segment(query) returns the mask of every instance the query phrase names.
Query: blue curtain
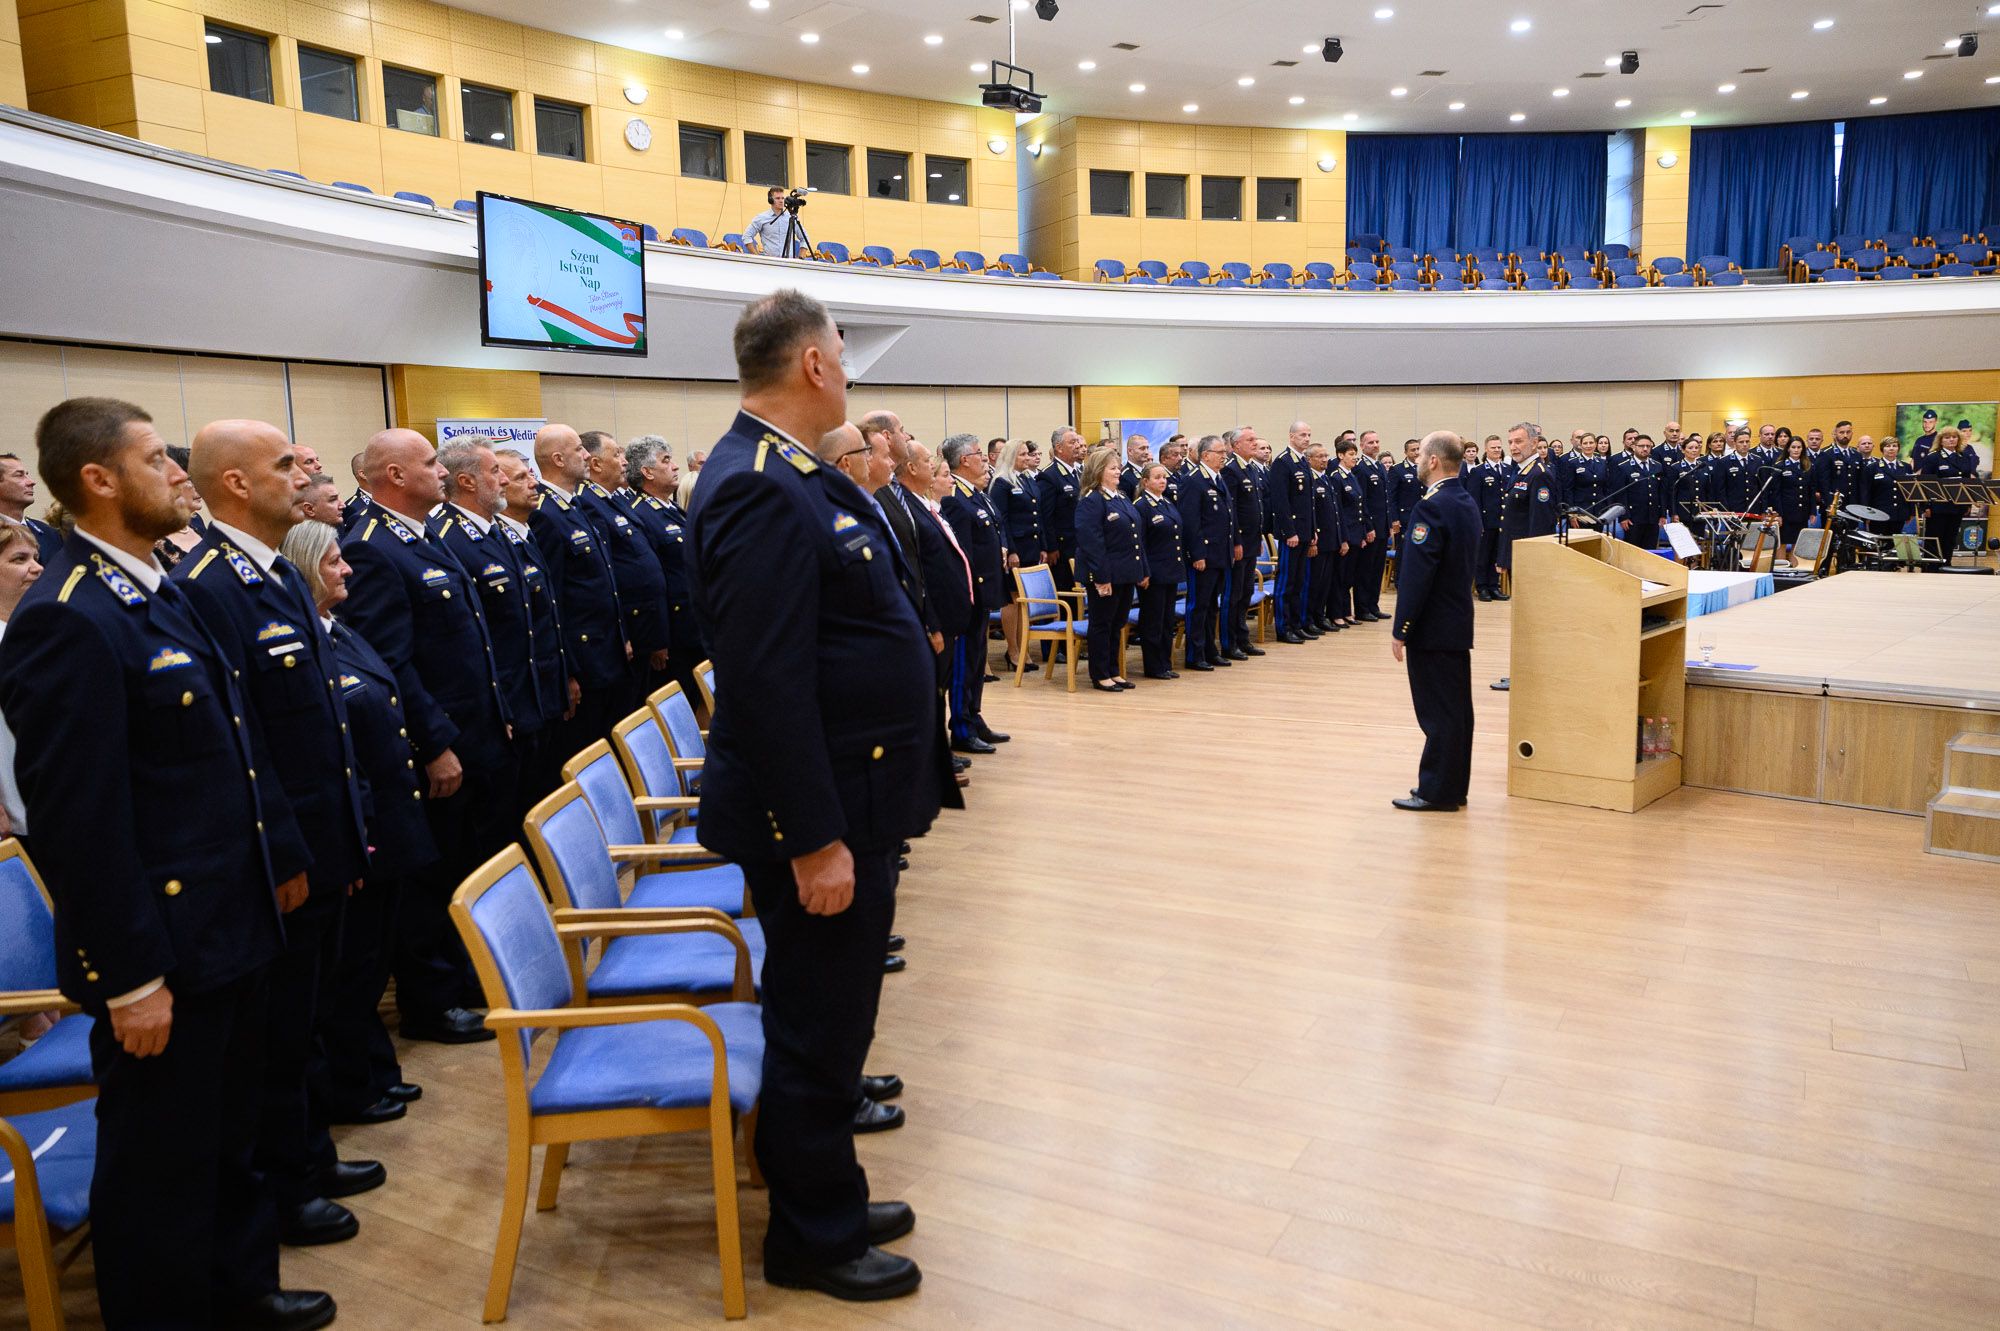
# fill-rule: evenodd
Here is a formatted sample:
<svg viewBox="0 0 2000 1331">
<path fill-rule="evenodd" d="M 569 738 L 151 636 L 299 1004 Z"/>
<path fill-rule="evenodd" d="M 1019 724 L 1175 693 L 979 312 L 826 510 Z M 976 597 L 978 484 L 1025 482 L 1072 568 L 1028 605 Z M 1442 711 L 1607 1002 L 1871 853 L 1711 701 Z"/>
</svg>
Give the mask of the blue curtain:
<svg viewBox="0 0 2000 1331">
<path fill-rule="evenodd" d="M 1878 235 L 1891 229 L 1956 238 L 1963 229 L 1989 229 L 2000 224 L 2000 107 L 1971 110 L 1850 120 L 1846 122 L 1834 231 Z"/>
<path fill-rule="evenodd" d="M 1524 253 L 1546 251 L 1561 245 L 1602 245 L 1607 187 L 1608 136 L 1603 133 L 1471 134 L 1462 139 L 1458 178 L 1457 249 L 1496 246 Z"/>
<path fill-rule="evenodd" d="M 1689 260 L 1712 254 L 1727 255 L 1745 267 L 1776 267 L 1781 243 L 1794 235 L 1808 235 L 1824 240 L 1834 233 L 1834 127 L 1831 121 L 1694 130 L 1690 149 L 1689 194 L 1686 247 Z"/>
<path fill-rule="evenodd" d="M 1422 253 L 1449 253 L 1454 239 L 1455 191 L 1460 143 L 1457 135 L 1350 135 L 1347 140 L 1347 235 L 1378 234 L 1394 245 L 1407 245 Z"/>
</svg>

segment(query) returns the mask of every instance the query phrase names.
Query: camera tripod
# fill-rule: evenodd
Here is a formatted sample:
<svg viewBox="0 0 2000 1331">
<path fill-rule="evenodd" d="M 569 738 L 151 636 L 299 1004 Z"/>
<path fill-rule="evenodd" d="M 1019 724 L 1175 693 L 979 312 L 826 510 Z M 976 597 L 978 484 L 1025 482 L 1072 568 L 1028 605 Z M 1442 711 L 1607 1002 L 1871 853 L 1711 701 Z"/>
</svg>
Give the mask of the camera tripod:
<svg viewBox="0 0 2000 1331">
<path fill-rule="evenodd" d="M 803 258 L 810 259 L 815 258 L 815 252 L 797 206 L 789 206 L 789 217 L 780 257 L 791 259 Z"/>
</svg>

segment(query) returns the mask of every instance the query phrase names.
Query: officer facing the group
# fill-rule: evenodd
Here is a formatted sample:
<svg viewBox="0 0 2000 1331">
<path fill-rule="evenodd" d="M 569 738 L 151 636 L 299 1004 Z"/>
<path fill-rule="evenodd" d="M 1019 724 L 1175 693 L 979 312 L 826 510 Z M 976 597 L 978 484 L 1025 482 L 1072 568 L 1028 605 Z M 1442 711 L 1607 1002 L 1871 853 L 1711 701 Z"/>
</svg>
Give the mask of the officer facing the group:
<svg viewBox="0 0 2000 1331">
<path fill-rule="evenodd" d="M 97 1019 L 90 1035 L 98 1137 L 91 1207 L 97 1288 L 106 1326 L 208 1327 L 227 1323 L 302 1331 L 334 1320 L 330 1295 L 271 1289 L 278 1239 L 261 1207 L 252 1154 L 261 1093 L 267 969 L 283 949 L 282 911 L 305 901 L 308 857 L 228 655 L 152 557 L 152 545 L 187 524 L 186 478 L 141 408 L 108 398 L 77 398 L 52 407 L 36 428 L 42 478 L 76 525 L 18 608 L 0 651 L 0 703 L 18 739 L 17 774 L 55 914 L 55 964 L 61 992 Z"/>
<path fill-rule="evenodd" d="M 769 945 L 762 978 L 762 1019 L 766 1043 L 756 1154 L 768 1184 L 771 1219 L 763 1247 L 766 1280 L 852 1299 L 890 1298 L 917 1288 L 917 1265 L 878 1248 L 915 1225 L 907 1204 L 872 1201 L 854 1150 L 854 1114 L 879 999 L 902 841 L 925 832 L 943 803 L 959 804 L 943 739 L 933 721 L 934 670 L 919 613 L 897 576 L 902 558 L 870 497 L 803 446 L 841 425 L 847 407 L 840 335 L 824 305 L 785 289 L 750 304 L 734 331 L 744 408 L 711 453 L 692 503 L 689 577 L 722 690 L 710 730 L 698 826 L 701 843 L 741 866 Z"/>
<path fill-rule="evenodd" d="M 1411 514 L 1400 557 L 1393 649 L 1394 658 L 1407 664 L 1413 703 L 1425 740 L 1418 781 L 1410 796 L 1392 801 L 1396 808 L 1414 811 L 1455 811 L 1465 804 L 1469 787 L 1474 722 L 1470 676 L 1470 653 L 1473 643 L 1473 582 L 1480 529 L 1477 504 L 1459 483 L 1464 447 L 1456 434 L 1439 430 L 1423 439 L 1416 465 L 1426 490 Z"/>
<path fill-rule="evenodd" d="M 1220 436 L 1207 435 L 1198 442 L 1198 462 L 1180 484 L 1180 506 L 1189 582 L 1184 639 L 1184 663 L 1190 671 L 1206 671 L 1234 664 L 1220 649 L 1218 629 L 1235 539 L 1233 508 L 1222 473 L 1227 450 Z"/>
<path fill-rule="evenodd" d="M 316 1245 L 352 1237 L 359 1228 L 353 1213 L 328 1198 L 380 1185 L 386 1174 L 377 1162 L 337 1162 L 326 1122 L 309 1112 L 306 1086 L 322 972 L 337 962 L 341 913 L 366 874 L 367 856 L 363 809 L 338 667 L 304 574 L 277 551 L 296 522 L 307 479 L 284 432 L 262 421 L 224 420 L 206 425 L 191 442 L 190 476 L 212 515 L 207 533 L 175 569 L 172 580 L 231 659 L 270 750 L 269 759 L 311 856 L 308 897 L 286 920 L 286 951 L 271 972 L 263 1102 L 256 1159 L 269 1191 L 282 1242 Z M 278 1285 L 275 1263 L 266 1276 L 270 1289 Z"/>
<path fill-rule="evenodd" d="M 1482 526 L 1476 575 L 1477 598 L 1482 601 L 1501 599 L 1499 556 L 1501 541 L 1501 525 L 1505 496 L 1512 477 L 1503 456 L 1502 442 L 1498 436 L 1490 436 L 1484 441 L 1485 459 L 1477 465 L 1463 468 L 1460 481 L 1472 490 L 1480 514 Z"/>
<path fill-rule="evenodd" d="M 1542 435 L 1538 423 L 1521 422 L 1508 430 L 1507 445 L 1515 470 L 1503 504 L 1500 567 L 1510 572 L 1513 541 L 1555 534 L 1560 507 L 1553 479 L 1541 454 Z M 1497 691 L 1509 691 L 1510 680 L 1506 676 L 1489 687 Z"/>
</svg>

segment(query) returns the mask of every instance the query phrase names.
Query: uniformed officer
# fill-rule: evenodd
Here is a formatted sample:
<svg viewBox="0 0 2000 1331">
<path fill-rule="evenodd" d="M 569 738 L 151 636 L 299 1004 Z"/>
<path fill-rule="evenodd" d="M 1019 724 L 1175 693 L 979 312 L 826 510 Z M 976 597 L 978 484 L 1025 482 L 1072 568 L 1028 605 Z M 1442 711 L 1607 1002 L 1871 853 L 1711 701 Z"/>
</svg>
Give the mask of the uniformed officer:
<svg viewBox="0 0 2000 1331">
<path fill-rule="evenodd" d="M 1909 462 L 1901 456 L 1901 443 L 1895 436 L 1885 436 L 1880 442 L 1878 455 L 1873 466 L 1867 470 L 1864 488 L 1865 503 L 1889 515 L 1886 521 L 1871 524 L 1871 529 L 1880 534 L 1900 533 L 1913 515 L 1913 505 L 1902 493 L 1897 483 L 1912 478 L 1914 470 Z"/>
<path fill-rule="evenodd" d="M 1311 468 L 1306 455 L 1313 442 L 1310 424 L 1296 420 L 1289 428 L 1286 446 L 1274 456 L 1268 476 L 1268 499 L 1276 548 L 1277 572 L 1274 591 L 1278 640 L 1296 644 L 1322 635 L 1307 611 L 1311 596 L 1311 553 L 1316 541 L 1316 505 Z"/>
<path fill-rule="evenodd" d="M 1821 450 L 1814 463 L 1813 482 L 1815 506 L 1823 513 L 1837 504 L 1842 506 L 1857 502 L 1857 481 L 1860 459 L 1852 447 L 1853 427 L 1851 421 L 1842 420 L 1835 425 L 1831 443 Z"/>
<path fill-rule="evenodd" d="M 872 1202 L 853 1147 L 853 1117 L 880 992 L 901 841 L 924 833 L 943 802 L 960 803 L 931 707 L 932 666 L 919 615 L 896 574 L 901 557 L 870 497 L 798 443 L 818 439 L 842 423 L 846 398 L 840 334 L 823 306 L 795 291 L 779 291 L 748 306 L 733 335 L 744 408 L 712 451 L 693 499 L 689 571 L 722 690 L 709 736 L 698 827 L 702 844 L 741 865 L 769 945 L 761 982 L 765 1059 L 756 1153 L 768 1185 L 771 1217 L 763 1248 L 766 1280 L 854 1300 L 909 1293 L 921 1280 L 916 1264 L 876 1247 L 912 1229 L 914 1215 L 901 1203 Z"/>
<path fill-rule="evenodd" d="M 1976 451 L 1964 443 L 1964 433 L 1970 424 L 1962 421 L 1959 427 L 1942 429 L 1937 432 L 1935 446 L 1917 460 L 1915 474 L 1928 479 L 1947 482 L 1964 482 L 1977 478 L 1979 461 Z M 1959 545 L 1959 534 L 1968 506 L 1955 503 L 1929 503 L 1924 510 L 1924 536 L 1934 542 L 1947 567 Z"/>
<path fill-rule="evenodd" d="M 1128 500 L 1136 500 L 1141 484 L 1144 469 L 1152 462 L 1151 442 L 1143 435 L 1135 435 L 1125 441 L 1125 461 L 1119 473 L 1118 487 Z"/>
<path fill-rule="evenodd" d="M 1806 446 L 1803 440 L 1793 439 L 1788 442 L 1786 456 L 1775 465 L 1773 479 L 1767 494 L 1770 507 L 1780 516 L 1780 537 L 1787 550 L 1793 546 L 1814 513 L 1811 485 L 1811 467 L 1804 455 Z M 1867 480 L 1857 477 L 1857 483 L 1866 492 Z"/>
<path fill-rule="evenodd" d="M 1247 620 L 1252 596 L 1257 583 L 1257 563 L 1262 551 L 1266 525 L 1263 483 L 1255 466 L 1260 441 L 1251 425 L 1223 432 L 1222 439 L 1233 455 L 1223 468 L 1223 479 L 1233 506 L 1235 534 L 1221 622 L 1223 657 L 1233 662 L 1266 654 L 1251 642 Z"/>
<path fill-rule="evenodd" d="M 637 704 L 630 668 L 634 650 L 625 636 L 623 613 L 609 555 L 576 498 L 588 478 L 589 461 L 579 435 L 567 425 L 549 424 L 537 431 L 534 456 L 542 478 L 541 500 L 529 520 L 530 530 L 554 576 L 553 584 L 570 670 L 580 685 L 579 698 L 556 743 L 563 760 L 602 737 Z"/>
<path fill-rule="evenodd" d="M 1335 500 L 1339 508 L 1339 529 L 1343 538 L 1332 591 L 1331 618 L 1337 628 L 1353 627 L 1359 623 L 1360 595 L 1358 589 L 1366 549 L 1375 536 L 1368 504 L 1368 483 L 1366 474 L 1360 471 L 1360 457 L 1357 441 L 1351 434 L 1343 434 L 1336 443 L 1335 464 L 1330 474 Z"/>
<path fill-rule="evenodd" d="M 1552 478 L 1541 453 L 1542 437 L 1539 424 L 1524 421 L 1509 429 L 1506 444 L 1516 468 L 1503 505 L 1500 565 L 1511 574 L 1511 548 L 1513 541 L 1555 534 L 1561 510 Z M 1510 679 L 1505 677 L 1490 686 L 1495 691 L 1509 691 Z"/>
<path fill-rule="evenodd" d="M 443 500 L 445 473 L 430 442 L 412 430 L 389 428 L 372 437 L 365 452 L 373 499 L 341 547 L 351 570 L 343 616 L 395 671 L 418 766 L 426 775 L 426 813 L 441 859 L 403 899 L 396 932 L 395 976 L 402 1034 L 408 1038 L 460 1043 L 493 1038 L 480 1017 L 466 1006 L 479 992 L 462 944 L 448 917 L 449 899 L 462 879 L 512 838 L 517 804 L 515 758 L 510 746 L 505 699 L 474 580 L 447 548 L 426 533 L 426 516 Z"/>
<path fill-rule="evenodd" d="M 974 620 L 959 640 L 951 694 L 951 737 L 955 743 L 968 736 L 994 746 L 1012 738 L 991 728 L 983 717 L 983 693 L 988 661 L 987 629 L 992 613 L 1011 602 L 1006 566 L 1008 553 L 1002 521 L 990 498 L 986 458 L 974 434 L 949 435 L 941 444 L 937 461 L 951 476 L 951 486 L 938 503 L 972 569 Z"/>
<path fill-rule="evenodd" d="M 1044 562 L 1049 563 L 1058 590 L 1069 590 L 1075 586 L 1072 564 L 1075 553 L 1075 514 L 1077 501 L 1081 498 L 1079 464 L 1084 451 L 1081 435 L 1071 426 L 1063 425 L 1051 431 L 1051 460 L 1037 474 L 1035 479 L 1041 528 L 1049 547 L 1044 553 Z"/>
<path fill-rule="evenodd" d="M 1179 484 L 1189 467 L 1187 456 L 1188 446 L 1185 441 L 1185 436 L 1176 434 L 1160 448 L 1158 460 L 1167 469 L 1168 481 L 1163 497 L 1165 501 L 1179 509 Z"/>
<path fill-rule="evenodd" d="M 1180 483 L 1180 505 L 1189 587 L 1185 617 L 1184 660 L 1187 670 L 1204 671 L 1234 664 L 1222 651 L 1219 633 L 1236 536 L 1233 505 L 1222 471 L 1228 451 L 1220 436 L 1208 435 L 1198 441 L 1198 464 Z"/>
<path fill-rule="evenodd" d="M 230 659 L 270 748 L 269 760 L 311 855 L 308 899 L 286 918 L 286 949 L 271 973 L 267 1010 L 264 1090 L 256 1159 L 269 1190 L 282 1242 L 305 1245 L 342 1241 L 359 1232 L 353 1212 L 329 1199 L 381 1186 L 386 1172 L 376 1161 L 338 1162 L 324 1117 L 309 1107 L 307 1089 L 322 971 L 336 962 L 343 906 L 367 873 L 367 843 L 354 754 L 334 656 L 304 574 L 276 551 L 298 519 L 307 479 L 284 432 L 262 421 L 222 420 L 201 428 L 191 444 L 191 478 L 212 514 L 208 532 L 175 569 L 172 579 Z M 266 1279 L 276 1287 L 275 1264 Z"/>
<path fill-rule="evenodd" d="M 626 445 L 627 508 L 634 521 L 648 537 L 665 577 L 669 607 L 668 622 L 669 644 L 667 669 L 689 699 L 700 697 L 693 670 L 706 656 L 688 585 L 685 566 L 686 515 L 675 498 L 680 472 L 667 441 L 656 435 L 644 435 Z"/>
<path fill-rule="evenodd" d="M 576 503 L 595 530 L 601 548 L 609 559 L 631 657 L 633 688 L 627 696 L 631 705 L 609 718 L 614 723 L 666 679 L 670 643 L 668 599 L 664 573 L 648 539 L 632 521 L 617 492 L 625 485 L 625 452 L 609 432 L 590 429 L 579 436 L 586 453 L 589 476 L 576 493 Z"/>
<path fill-rule="evenodd" d="M 1418 466 L 1426 491 L 1413 512 L 1402 550 L 1392 652 L 1396 659 L 1407 664 L 1413 704 L 1426 739 L 1417 782 L 1409 797 L 1391 801 L 1396 808 L 1414 811 L 1456 811 L 1466 803 L 1470 776 L 1474 717 L 1469 673 L 1474 619 L 1472 590 L 1480 525 L 1476 503 L 1459 482 L 1464 447 L 1456 434 L 1438 430 L 1422 440 Z"/>
<path fill-rule="evenodd" d="M 1331 600 L 1345 540 L 1340 527 L 1340 508 L 1334 473 L 1329 464 L 1326 446 L 1314 440 L 1306 452 L 1314 506 L 1314 540 L 1309 552 L 1309 583 L 1306 622 L 1323 634 L 1338 631 L 1345 626 L 1334 622 L 1331 616 Z"/>
<path fill-rule="evenodd" d="M 277 1236 L 251 1160 L 261 1092 L 267 969 L 283 949 L 281 914 L 306 900 L 308 857 L 231 660 L 151 555 L 152 545 L 188 522 L 184 476 L 141 408 L 109 398 L 75 398 L 52 408 L 36 426 L 41 475 L 76 525 L 18 608 L 0 650 L 0 704 L 17 736 L 17 776 L 35 838 L 35 857 L 54 904 L 55 966 L 61 992 L 97 1019 L 90 1035 L 98 1131 L 91 1214 L 99 1302 L 108 1328 L 243 1325 L 299 1331 L 333 1321 L 335 1304 L 326 1293 L 276 1290 Z"/>
<path fill-rule="evenodd" d="M 1089 660 L 1092 688 L 1101 692 L 1121 692 L 1136 687 L 1124 677 L 1121 644 L 1136 594 L 1148 578 L 1137 510 L 1117 487 L 1118 463 L 1116 446 L 1102 445 L 1087 455 L 1083 470 L 1084 494 L 1078 505 L 1078 571 L 1087 589 Z"/>
<path fill-rule="evenodd" d="M 1361 457 L 1354 468 L 1362 483 L 1364 510 L 1363 540 L 1356 565 L 1353 592 L 1357 621 L 1375 622 L 1381 620 L 1380 595 L 1388 554 L 1388 544 L 1393 516 L 1387 463 L 1379 457 L 1380 441 L 1378 432 L 1369 430 L 1360 435 Z"/>
<path fill-rule="evenodd" d="M 1668 498 L 1668 478 L 1664 468 L 1653 458 L 1654 442 L 1648 434 L 1637 433 L 1622 460 L 1618 488 L 1624 492 L 1618 500 L 1627 510 L 1621 531 L 1624 540 L 1651 551 L 1659 544 L 1661 520 L 1671 516 Z"/>
<path fill-rule="evenodd" d="M 1180 675 L 1171 668 L 1176 595 L 1185 571 L 1181 513 L 1167 493 L 1172 471 L 1164 462 L 1152 462 L 1144 468 L 1136 507 L 1149 580 L 1139 593 L 1139 635 L 1141 640 L 1143 673 L 1150 679 L 1176 679 Z"/>
<path fill-rule="evenodd" d="M 24 526 L 33 534 L 38 548 L 38 560 L 46 565 L 61 548 L 63 543 L 61 533 L 49 523 L 28 516 L 26 511 L 36 498 L 36 483 L 33 473 L 15 453 L 0 453 L 0 520 Z"/>
<path fill-rule="evenodd" d="M 1499 563 L 1502 514 L 1506 492 L 1512 478 L 1510 469 L 1504 457 L 1502 440 L 1495 434 L 1484 440 L 1484 460 L 1473 467 L 1466 468 L 1462 482 L 1470 485 L 1481 519 L 1481 532 L 1475 581 L 1478 600 L 1493 601 L 1501 596 Z"/>
<path fill-rule="evenodd" d="M 1416 459 L 1420 443 L 1419 439 L 1407 439 L 1403 447 L 1403 459 L 1387 467 L 1387 477 L 1391 519 L 1386 550 L 1392 555 L 1399 551 L 1402 534 L 1407 530 L 1409 516 L 1423 493 L 1424 487 L 1419 481 Z"/>
<path fill-rule="evenodd" d="M 515 530 L 497 522 L 507 506 L 501 462 L 488 443 L 460 439 L 440 450 L 439 461 L 445 467 L 447 503 L 430 525 L 430 534 L 450 551 L 475 584 L 511 721 L 513 749 L 518 772 L 517 797 L 520 812 L 553 789 L 565 754 L 558 752 L 555 737 L 570 705 L 566 683 L 570 676 L 547 576 L 537 548 Z"/>
</svg>

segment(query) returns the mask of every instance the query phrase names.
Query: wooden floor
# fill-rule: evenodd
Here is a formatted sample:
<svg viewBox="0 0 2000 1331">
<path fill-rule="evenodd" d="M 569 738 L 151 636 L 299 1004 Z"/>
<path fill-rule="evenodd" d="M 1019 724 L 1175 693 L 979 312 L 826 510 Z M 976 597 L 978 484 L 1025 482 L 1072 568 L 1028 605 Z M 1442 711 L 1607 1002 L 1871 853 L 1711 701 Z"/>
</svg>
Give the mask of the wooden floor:
<svg viewBox="0 0 2000 1331">
<path fill-rule="evenodd" d="M 970 805 L 920 843 L 900 901 L 911 969 L 889 981 L 872 1067 L 907 1079 L 908 1127 L 861 1141 L 876 1193 L 914 1203 L 924 1289 L 904 1302 L 856 1308 L 763 1286 L 754 1267 L 765 1202 L 744 1190 L 753 1320 L 789 1328 L 1603 1328 L 1984 1329 L 2000 1326 L 2000 882 L 1989 867 L 1922 856 L 1917 820 L 1686 789 L 1633 816 L 1508 800 L 1504 794 L 1505 696 L 1478 690 L 1479 743 L 1469 812 L 1421 818 L 1388 807 L 1412 782 L 1420 737 L 1382 626 L 1111 699 L 1045 685 L 989 686 L 989 718 L 1015 741 L 975 766 Z M 391 1184 L 355 1201 L 363 1233 L 350 1244 L 286 1255 L 287 1283 L 334 1290 L 345 1326 L 406 1330 L 475 1325 L 495 1231 L 502 1166 L 495 1049 L 424 1046 L 406 1056 L 428 1093 L 404 1123 L 347 1133 L 344 1151 L 386 1160 Z M 529 1217 L 510 1320 L 527 1329 L 722 1326 L 705 1158 L 691 1141 L 578 1146 L 557 1212 Z M 1482 606 L 1475 680 L 1497 677 L 1506 662 L 1506 606 Z M 66 1282 L 76 1326 L 95 1326 L 86 1256 Z M 0 1325 L 20 1325 L 19 1303 L 0 1296 Z"/>
</svg>

